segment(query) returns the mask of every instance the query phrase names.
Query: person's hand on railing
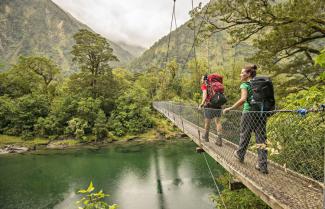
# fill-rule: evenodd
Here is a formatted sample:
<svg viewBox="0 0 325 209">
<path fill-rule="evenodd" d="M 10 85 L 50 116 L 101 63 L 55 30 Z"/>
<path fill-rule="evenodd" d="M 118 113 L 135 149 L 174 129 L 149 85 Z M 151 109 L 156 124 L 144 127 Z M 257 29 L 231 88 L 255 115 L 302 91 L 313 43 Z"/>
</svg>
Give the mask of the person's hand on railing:
<svg viewBox="0 0 325 209">
<path fill-rule="evenodd" d="M 223 114 L 225 114 L 231 110 L 233 108 L 229 107 L 227 108 L 226 108 L 223 110 Z"/>
<path fill-rule="evenodd" d="M 205 105 L 201 103 L 198 107 L 198 110 L 202 110 L 204 106 Z"/>
</svg>

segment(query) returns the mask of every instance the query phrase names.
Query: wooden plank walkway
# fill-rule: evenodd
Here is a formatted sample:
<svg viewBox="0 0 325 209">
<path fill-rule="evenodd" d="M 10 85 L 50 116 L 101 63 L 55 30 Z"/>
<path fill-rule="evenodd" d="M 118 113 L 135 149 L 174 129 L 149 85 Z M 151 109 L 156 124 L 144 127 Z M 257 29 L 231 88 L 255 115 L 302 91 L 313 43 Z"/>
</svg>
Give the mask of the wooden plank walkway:
<svg viewBox="0 0 325 209">
<path fill-rule="evenodd" d="M 248 151 L 244 163 L 239 163 L 232 153 L 236 150 L 237 145 L 223 139 L 223 144 L 221 147 L 217 146 L 210 142 L 201 142 L 200 138 L 204 132 L 203 128 L 196 125 L 178 115 L 163 108 L 160 108 L 154 105 L 155 108 L 170 120 L 181 130 L 191 138 L 196 144 L 201 145 L 203 149 L 229 172 L 237 178 L 248 188 L 252 191 L 271 207 L 275 209 L 280 208 L 289 209 L 322 209 L 325 207 L 324 202 L 324 184 L 321 183 L 290 170 L 286 169 L 279 165 L 269 160 L 269 174 L 265 175 L 261 174 L 254 168 L 257 161 L 257 155 Z M 210 132 L 210 141 L 216 140 L 216 135 Z"/>
</svg>

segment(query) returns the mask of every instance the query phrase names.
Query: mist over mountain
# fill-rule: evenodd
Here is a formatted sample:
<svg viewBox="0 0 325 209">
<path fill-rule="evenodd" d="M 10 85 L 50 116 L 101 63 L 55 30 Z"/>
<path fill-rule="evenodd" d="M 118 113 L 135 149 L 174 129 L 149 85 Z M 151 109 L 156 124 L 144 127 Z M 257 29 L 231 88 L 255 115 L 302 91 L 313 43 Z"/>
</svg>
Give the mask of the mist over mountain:
<svg viewBox="0 0 325 209">
<path fill-rule="evenodd" d="M 128 44 L 124 42 L 118 41 L 120 42 L 117 42 L 119 46 L 126 50 L 130 53 L 135 57 L 137 57 L 141 56 L 142 53 L 147 50 L 146 48 L 139 46 Z"/>
</svg>

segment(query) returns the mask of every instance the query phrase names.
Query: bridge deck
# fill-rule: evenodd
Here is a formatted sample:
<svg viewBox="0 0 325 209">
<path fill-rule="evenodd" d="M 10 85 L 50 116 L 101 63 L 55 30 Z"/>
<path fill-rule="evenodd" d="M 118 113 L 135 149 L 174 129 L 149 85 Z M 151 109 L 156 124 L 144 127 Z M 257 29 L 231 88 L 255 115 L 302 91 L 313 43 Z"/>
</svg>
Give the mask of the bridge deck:
<svg viewBox="0 0 325 209">
<path fill-rule="evenodd" d="M 238 146 L 224 139 L 221 147 L 212 144 L 208 142 L 201 142 L 200 137 L 204 132 L 203 128 L 196 125 L 176 114 L 168 111 L 168 110 L 154 106 L 157 110 L 163 114 L 168 118 L 197 144 L 202 146 L 203 149 L 229 172 L 236 177 L 252 191 L 270 206 L 273 208 L 281 208 L 304 209 L 308 208 L 313 209 L 320 209 L 324 208 L 323 197 L 323 191 L 324 185 L 314 180 L 284 168 L 273 162 L 269 161 L 269 174 L 267 175 L 260 174 L 254 167 L 258 157 L 253 152 L 247 152 L 244 163 L 243 164 L 239 162 L 233 157 L 233 153 Z M 210 133 L 210 140 L 216 139 L 216 135 Z"/>
</svg>

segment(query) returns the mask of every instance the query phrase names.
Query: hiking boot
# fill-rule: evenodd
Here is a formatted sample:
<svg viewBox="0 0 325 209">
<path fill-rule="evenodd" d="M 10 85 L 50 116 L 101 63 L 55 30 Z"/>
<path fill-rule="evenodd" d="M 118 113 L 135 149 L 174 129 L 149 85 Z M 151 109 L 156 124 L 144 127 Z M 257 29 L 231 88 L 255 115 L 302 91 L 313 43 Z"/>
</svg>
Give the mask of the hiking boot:
<svg viewBox="0 0 325 209">
<path fill-rule="evenodd" d="M 205 132 L 205 133 L 202 138 L 203 138 L 205 142 L 209 142 L 209 132 Z"/>
<path fill-rule="evenodd" d="M 262 173 L 263 174 L 268 174 L 268 170 L 266 169 L 261 169 L 259 165 L 257 165 L 259 164 L 255 165 L 255 169 Z"/>
<path fill-rule="evenodd" d="M 217 135 L 217 138 L 215 142 L 215 145 L 220 146 L 222 146 L 222 138 L 221 137 Z"/>
<path fill-rule="evenodd" d="M 234 153 L 234 157 L 237 158 L 240 163 L 243 163 L 244 161 L 244 159 L 239 156 L 236 150 Z"/>
</svg>

